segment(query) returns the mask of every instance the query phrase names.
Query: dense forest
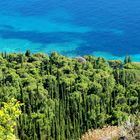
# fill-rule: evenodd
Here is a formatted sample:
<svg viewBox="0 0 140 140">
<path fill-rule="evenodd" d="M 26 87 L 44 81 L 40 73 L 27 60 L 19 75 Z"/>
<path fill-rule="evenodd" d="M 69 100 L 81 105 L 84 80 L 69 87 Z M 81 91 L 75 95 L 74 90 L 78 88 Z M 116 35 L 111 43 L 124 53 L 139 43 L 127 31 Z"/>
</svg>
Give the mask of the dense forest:
<svg viewBox="0 0 140 140">
<path fill-rule="evenodd" d="M 21 140 L 78 140 L 86 132 L 91 129 L 101 128 L 106 125 L 114 125 L 116 126 L 127 120 L 130 115 L 137 114 L 140 112 L 140 63 L 132 62 L 130 57 L 126 57 L 124 61 L 116 60 L 105 60 L 104 58 L 91 56 L 87 56 L 75 58 L 71 58 L 63 56 L 54 52 L 49 55 L 40 53 L 33 54 L 27 50 L 25 54 L 21 53 L 1 53 L 0 58 L 0 118 L 6 118 L 4 119 L 0 119 L 0 139 L 10 140 L 9 132 L 13 140 L 12 134 Z M 14 122 L 11 124 L 11 119 Z"/>
</svg>

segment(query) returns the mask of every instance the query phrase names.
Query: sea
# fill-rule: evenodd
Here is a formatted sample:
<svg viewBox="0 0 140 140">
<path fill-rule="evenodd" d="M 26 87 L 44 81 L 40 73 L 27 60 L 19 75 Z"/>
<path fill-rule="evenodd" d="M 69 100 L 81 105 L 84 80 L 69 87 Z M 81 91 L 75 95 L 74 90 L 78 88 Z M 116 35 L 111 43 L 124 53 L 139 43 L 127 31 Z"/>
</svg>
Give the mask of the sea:
<svg viewBox="0 0 140 140">
<path fill-rule="evenodd" d="M 71 57 L 82 56 L 87 55 L 91 55 L 99 57 L 104 57 L 111 60 L 118 59 L 123 60 L 125 56 L 131 56 L 134 61 L 140 61 L 140 0 L 0 0 L 0 52 L 17 52 L 21 53 L 29 50 L 34 53 L 41 52 L 49 54 L 52 52 L 57 52 L 64 55 Z"/>
</svg>

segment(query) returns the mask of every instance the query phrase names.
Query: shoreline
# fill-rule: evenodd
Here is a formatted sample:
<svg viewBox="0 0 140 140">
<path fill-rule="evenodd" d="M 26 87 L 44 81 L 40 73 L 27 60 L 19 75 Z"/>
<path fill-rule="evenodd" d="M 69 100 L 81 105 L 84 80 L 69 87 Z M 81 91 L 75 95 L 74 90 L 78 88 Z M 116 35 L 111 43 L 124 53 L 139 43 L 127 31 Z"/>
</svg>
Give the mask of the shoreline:
<svg viewBox="0 0 140 140">
<path fill-rule="evenodd" d="M 76 58 L 81 57 L 90 56 L 98 58 L 102 58 L 106 60 L 107 61 L 119 61 L 123 62 L 126 56 L 127 57 L 127 55 L 125 56 L 122 56 L 122 58 L 118 57 L 120 58 L 117 59 L 117 56 L 113 56 L 116 57 L 116 59 L 112 58 L 114 59 L 108 58 L 107 58 L 104 56 L 98 56 L 90 54 L 84 55 L 78 55 L 72 56 L 63 54 L 56 51 L 48 53 L 46 52 L 41 52 L 37 51 L 39 52 L 35 52 L 28 50 L 27 50 L 23 52 L 15 52 L 17 51 L 10 52 L 4 51 L 0 51 L 0 54 L 4 53 L 2 54 L 6 53 L 7 54 L 24 54 L 28 51 L 30 51 L 31 54 L 42 54 L 49 55 L 53 53 L 56 53 L 65 57 L 72 58 Z M 131 58 L 133 63 L 138 63 L 139 65 L 140 61 L 140 60 L 138 61 L 133 60 L 133 56 L 130 55 Z M 140 54 L 136 54 L 136 55 L 140 55 Z"/>
</svg>

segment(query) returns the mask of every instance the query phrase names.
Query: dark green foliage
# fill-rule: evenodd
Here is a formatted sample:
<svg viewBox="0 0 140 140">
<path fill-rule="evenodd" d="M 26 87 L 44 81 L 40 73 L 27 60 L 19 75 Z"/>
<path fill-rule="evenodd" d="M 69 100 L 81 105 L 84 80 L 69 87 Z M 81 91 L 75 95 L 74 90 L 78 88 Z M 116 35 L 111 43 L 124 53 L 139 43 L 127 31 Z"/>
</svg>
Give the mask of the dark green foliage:
<svg viewBox="0 0 140 140">
<path fill-rule="evenodd" d="M 21 107 L 22 114 L 17 122 L 17 136 L 22 140 L 78 140 L 84 132 L 92 128 L 102 127 L 108 124 L 115 125 L 126 120 L 130 113 L 133 114 L 140 111 L 140 67 L 138 63 L 132 63 L 130 57 L 125 57 L 125 63 L 118 61 L 107 61 L 102 58 L 98 58 L 90 56 L 84 56 L 85 63 L 80 63 L 77 59 L 65 57 L 56 53 L 53 53 L 49 56 L 45 54 L 37 53 L 39 54 L 32 54 L 29 50 L 24 54 L 20 54 L 10 53 L 12 54 L 2 53 L 0 57 L 0 104 L 5 101 L 13 97 L 25 104 Z"/>
<path fill-rule="evenodd" d="M 31 53 L 30 50 L 28 50 L 25 52 L 25 56 L 30 57 Z"/>
<path fill-rule="evenodd" d="M 124 64 L 131 63 L 132 61 L 130 56 L 126 56 L 124 60 Z"/>
</svg>

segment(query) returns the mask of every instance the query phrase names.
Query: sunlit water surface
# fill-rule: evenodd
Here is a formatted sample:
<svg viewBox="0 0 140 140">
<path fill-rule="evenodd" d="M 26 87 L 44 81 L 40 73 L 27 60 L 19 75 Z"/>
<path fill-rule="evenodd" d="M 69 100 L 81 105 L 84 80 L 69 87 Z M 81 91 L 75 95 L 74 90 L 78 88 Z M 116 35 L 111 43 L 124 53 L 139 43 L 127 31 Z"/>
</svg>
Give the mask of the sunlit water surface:
<svg viewBox="0 0 140 140">
<path fill-rule="evenodd" d="M 42 52 L 49 53 L 55 51 L 68 56 L 76 56 L 89 55 L 102 56 L 108 59 L 123 59 L 127 55 L 131 55 L 134 61 L 140 61 L 140 1 L 138 0 L 71 0 L 0 0 L 0 51 L 13 52 L 24 52 L 29 49 L 33 52 Z"/>
</svg>

